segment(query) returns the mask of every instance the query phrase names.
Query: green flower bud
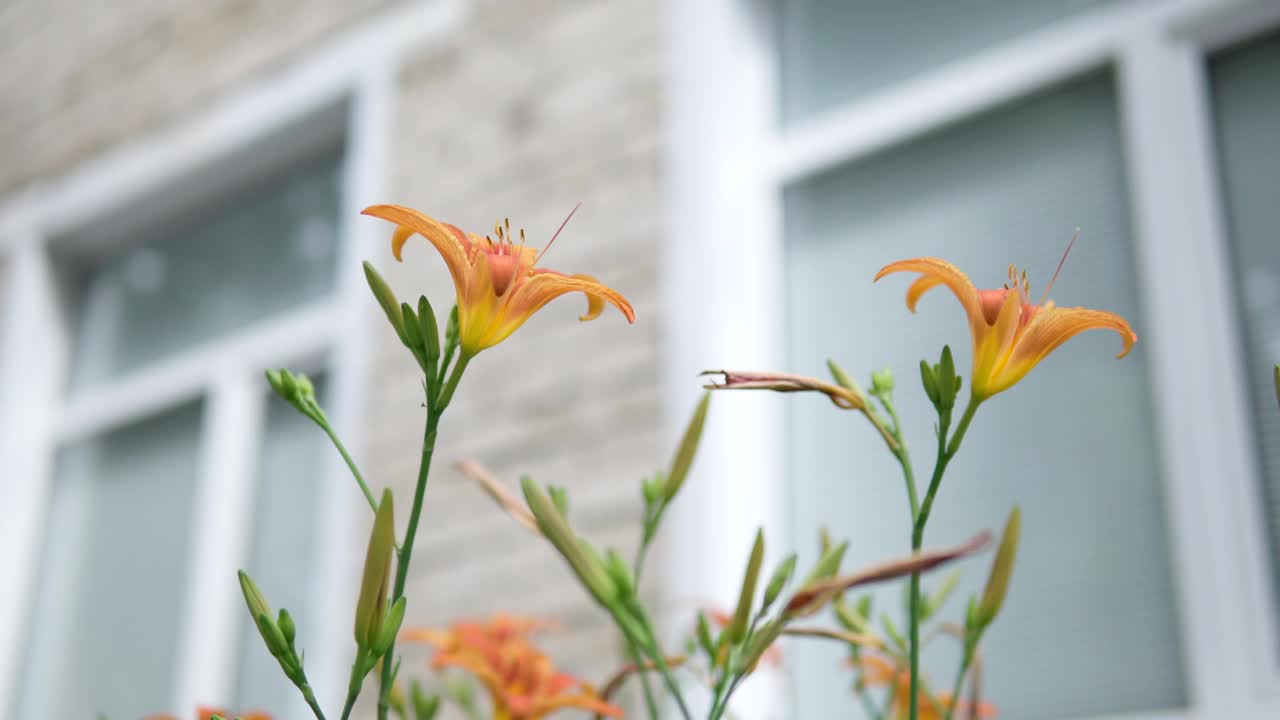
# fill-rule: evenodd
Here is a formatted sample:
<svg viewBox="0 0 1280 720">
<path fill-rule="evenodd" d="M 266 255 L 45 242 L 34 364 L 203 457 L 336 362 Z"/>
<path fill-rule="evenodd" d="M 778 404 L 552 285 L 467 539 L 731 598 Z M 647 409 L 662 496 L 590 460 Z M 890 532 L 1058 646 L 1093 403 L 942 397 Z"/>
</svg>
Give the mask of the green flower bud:
<svg viewBox="0 0 1280 720">
<path fill-rule="evenodd" d="M 687 425 L 679 447 L 673 457 L 665 485 L 665 501 L 670 502 L 676 495 L 684 484 L 697 452 L 709 407 L 710 393 L 705 391 Z"/>
<path fill-rule="evenodd" d="M 296 635 L 296 627 L 294 621 L 287 609 L 281 608 L 278 614 L 277 624 L 285 640 L 290 648 L 293 648 Z"/>
<path fill-rule="evenodd" d="M 355 639 L 358 647 L 364 649 L 372 648 L 378 640 L 386 610 L 386 600 L 394 550 L 394 515 L 391 489 L 384 489 L 376 514 L 368 545 L 363 574 L 357 605 L 354 628 Z"/>
<path fill-rule="evenodd" d="M 766 587 L 763 599 L 763 606 L 765 610 L 773 604 L 782 592 L 794 573 L 797 561 L 797 554 L 791 553 L 775 569 Z"/>
<path fill-rule="evenodd" d="M 394 641 L 398 633 L 405 614 L 406 602 L 405 597 L 399 597 L 391 606 L 382 622 L 376 640 L 373 646 L 373 653 L 376 657 L 385 655 Z"/>
<path fill-rule="evenodd" d="M 1020 508 L 1015 505 L 1009 515 L 1000 544 L 997 550 L 982 598 L 978 606 L 976 617 L 978 625 L 984 628 L 994 620 L 1002 606 L 1007 593 L 1016 557 L 1020 533 Z"/>
<path fill-rule="evenodd" d="M 407 343 L 406 337 L 403 327 L 403 321 L 400 304 L 389 286 L 367 260 L 363 265 L 367 282 L 374 296 L 400 339 Z"/>
<path fill-rule="evenodd" d="M 894 378 L 891 369 L 887 368 L 872 373 L 872 392 L 877 395 L 883 395 L 892 392 L 894 388 Z"/>
<path fill-rule="evenodd" d="M 726 631 L 729 642 L 736 645 L 744 639 L 748 629 L 755 592 L 763 560 L 764 548 L 763 529 L 758 529 L 741 586 L 738 604 L 731 623 Z"/>
</svg>

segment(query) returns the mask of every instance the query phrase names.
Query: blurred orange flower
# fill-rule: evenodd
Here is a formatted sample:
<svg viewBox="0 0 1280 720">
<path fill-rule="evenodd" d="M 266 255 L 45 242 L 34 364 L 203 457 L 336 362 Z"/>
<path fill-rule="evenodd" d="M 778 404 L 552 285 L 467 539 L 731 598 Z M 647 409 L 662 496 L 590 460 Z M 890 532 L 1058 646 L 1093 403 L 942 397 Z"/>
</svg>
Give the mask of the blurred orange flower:
<svg viewBox="0 0 1280 720">
<path fill-rule="evenodd" d="M 523 230 L 517 245 L 507 223 L 495 226 L 497 240 L 465 232 L 455 226 L 440 222 L 416 210 L 396 205 L 375 205 L 365 209 L 362 213 L 392 222 L 397 226 L 392 239 L 393 254 L 400 261 L 403 245 L 412 234 L 420 234 L 436 248 L 447 265 L 456 289 L 461 350 L 469 356 L 504 340 L 551 300 L 570 292 L 582 292 L 588 299 L 587 313 L 579 318 L 585 322 L 600 316 L 606 301 L 617 307 L 630 322 L 634 323 L 634 310 L 622 295 L 587 275 L 568 275 L 535 266 L 550 244 L 540 252 L 525 246 Z"/>
<path fill-rule="evenodd" d="M 210 720 L 216 715 L 227 720 L 273 720 L 270 714 L 259 711 L 253 711 L 236 714 L 221 708 L 202 706 L 197 708 L 196 716 L 197 720 Z M 147 715 L 143 720 L 179 720 L 178 716 L 170 714 Z"/>
<path fill-rule="evenodd" d="M 1092 329 L 1111 329 L 1121 335 L 1124 345 L 1117 358 L 1125 357 L 1138 338 L 1123 318 L 1112 313 L 1082 308 L 1059 308 L 1051 301 L 1034 304 L 1029 301 L 1029 288 L 1025 272 L 1019 278 L 1016 267 L 1010 266 L 1008 283 L 1001 289 L 978 290 L 958 268 L 940 258 L 922 257 L 892 263 L 880 270 L 875 279 L 897 272 L 917 272 L 921 274 L 908 289 L 906 299 L 908 307 L 913 313 L 920 296 L 937 285 L 946 285 L 959 300 L 968 317 L 974 347 L 973 370 L 971 384 L 974 397 L 981 400 L 1007 389 L 1019 381 L 1037 364 L 1059 346 L 1079 333 Z"/>
<path fill-rule="evenodd" d="M 557 671 L 552 661 L 532 644 L 529 638 L 533 631 L 548 626 L 538 620 L 515 615 L 499 614 L 484 622 L 458 622 L 446 630 L 419 628 L 406 630 L 401 635 L 404 640 L 422 642 L 435 646 L 438 650 L 431 664 L 433 668 L 458 667 L 468 671 L 484 684 L 490 695 L 495 720 L 538 720 L 560 709 L 579 708 L 614 717 L 622 717 L 622 710 L 604 701 L 591 685 L 573 676 Z"/>
<path fill-rule="evenodd" d="M 888 686 L 894 694 L 889 709 L 889 717 L 893 720 L 904 720 L 908 717 L 909 707 L 911 673 L 905 668 L 901 668 L 882 656 L 871 654 L 862 654 L 856 662 L 864 674 L 864 681 L 869 686 Z M 918 720 L 943 720 L 943 715 L 929 697 L 926 689 L 922 682 L 919 690 L 918 711 Z M 980 718 L 998 718 L 998 711 L 993 704 L 982 702 L 978 704 L 976 716 Z M 935 697 L 944 710 L 951 710 L 955 702 L 949 692 L 940 692 Z M 955 709 L 964 713 L 970 704 L 963 702 Z"/>
</svg>

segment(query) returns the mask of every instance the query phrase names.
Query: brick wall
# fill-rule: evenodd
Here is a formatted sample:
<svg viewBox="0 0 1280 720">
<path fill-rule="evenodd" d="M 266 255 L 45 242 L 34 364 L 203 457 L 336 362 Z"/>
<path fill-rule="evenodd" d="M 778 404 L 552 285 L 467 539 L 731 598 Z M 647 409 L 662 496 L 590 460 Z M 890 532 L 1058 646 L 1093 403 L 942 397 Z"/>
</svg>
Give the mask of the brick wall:
<svg viewBox="0 0 1280 720">
<path fill-rule="evenodd" d="M 511 522 L 448 464 L 464 454 L 486 462 L 515 489 L 520 473 L 571 488 L 571 520 L 585 535 L 631 553 L 638 533 L 639 479 L 666 463 L 659 436 L 657 261 L 661 206 L 659 182 L 660 66 L 657 5 L 643 0 L 493 2 L 479 2 L 465 29 L 446 47 L 421 53 L 406 65 L 401 78 L 394 199 L 481 233 L 503 216 L 526 228 L 531 245 L 543 245 L 576 202 L 584 203 L 543 261 L 557 270 L 591 273 L 629 297 L 638 319 L 632 327 L 611 307 L 593 323 L 576 322 L 585 304 L 580 295 L 558 299 L 502 345 L 484 352 L 472 363 L 442 432 L 411 589 L 415 602 L 411 623 L 508 609 L 555 617 L 574 630 L 549 639 L 549 645 L 570 668 L 600 681 L 616 664 L 616 637 L 606 619 L 570 581 L 568 570 L 548 546 Z M 400 498 L 411 493 L 422 418 L 417 368 L 383 324 L 378 327 L 376 415 L 370 434 L 374 476 L 393 483 Z M 387 251 L 375 259 L 402 298 L 426 291 L 441 309 L 452 303 L 446 271 L 435 252 L 415 238 L 398 266 Z M 658 570 L 655 557 L 647 571 L 651 593 Z"/>
<path fill-rule="evenodd" d="M 200 112 L 221 96 L 299 55 L 310 45 L 338 31 L 368 13 L 393 4 L 392 0 L 129 0 L 102 2 L 83 0 L 7 0 L 0 12 L 0 133 L 0 196 L 36 180 L 54 176 L 101 152 Z"/>
</svg>

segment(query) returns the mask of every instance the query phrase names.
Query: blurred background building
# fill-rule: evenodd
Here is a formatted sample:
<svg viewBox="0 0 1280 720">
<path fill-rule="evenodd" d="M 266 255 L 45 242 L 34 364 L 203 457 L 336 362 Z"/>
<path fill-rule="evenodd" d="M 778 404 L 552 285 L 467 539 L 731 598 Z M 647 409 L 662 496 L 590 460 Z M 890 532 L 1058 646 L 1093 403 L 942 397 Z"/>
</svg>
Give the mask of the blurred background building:
<svg viewBox="0 0 1280 720">
<path fill-rule="evenodd" d="M 476 457 L 512 484 L 521 473 L 570 487 L 574 522 L 586 535 L 630 551 L 638 534 L 639 479 L 661 469 L 697 393 L 696 371 L 723 366 L 820 374 L 829 355 L 860 376 L 889 365 L 920 464 L 930 455 L 930 419 L 912 368 L 948 341 L 968 363 L 967 333 L 951 298 L 928 298 L 915 318 L 902 307 L 903 281 L 869 282 L 885 262 L 922 253 L 950 258 L 986 287 L 1003 281 L 1008 262 L 1028 267 L 1037 298 L 1076 227 L 1082 235 L 1052 293 L 1059 304 L 1099 307 L 1128 316 L 1142 339 L 1131 357 L 1115 362 L 1116 339 L 1096 332 L 1063 348 L 1017 388 L 984 407 L 941 493 L 929 544 L 947 543 L 999 524 L 1013 501 L 1024 506 L 1024 543 L 1013 593 L 986 645 L 986 692 L 1013 719 L 1280 717 L 1280 420 L 1269 383 L 1280 333 L 1280 3 L 1215 0 L 911 0 L 526 0 L 10 1 L 0 8 L 0 701 L 3 718 L 123 718 L 214 702 L 305 717 L 244 614 L 233 571 L 247 567 L 275 605 L 296 611 L 310 674 L 328 706 L 340 702 L 367 508 L 322 434 L 269 394 L 261 370 L 284 365 L 319 377 L 320 397 L 372 482 L 411 497 L 423 414 L 416 369 L 368 296 L 358 261 L 378 265 L 403 300 L 425 292 L 447 309 L 449 279 L 430 247 L 411 243 L 403 265 L 390 258 L 388 226 L 357 213 L 370 202 L 401 202 L 476 231 L 505 216 L 541 245 L 577 201 L 584 202 L 546 264 L 599 277 L 636 305 L 634 327 L 612 312 L 584 327 L 574 300 L 562 300 L 471 366 L 442 435 L 410 587 L 410 624 L 435 624 L 503 609 L 553 617 L 572 629 L 547 641 L 566 668 L 601 681 L 618 662 L 613 632 L 545 544 L 534 542 L 451 467 L 456 457 Z M 908 516 L 896 471 L 869 431 L 818 398 L 716 397 L 703 452 L 646 585 L 678 638 L 695 606 L 731 603 L 753 528 L 765 524 L 775 558 L 793 548 L 812 559 L 818 523 L 851 540 L 850 567 L 908 548 Z M 857 717 L 838 647 L 788 645 L 786 668 L 752 687 L 744 717 Z M 987 560 L 968 563 L 960 597 L 980 586 Z M 939 640 L 928 667 L 940 678 L 955 652 Z M 896 613 L 897 588 L 877 594 L 878 608 Z"/>
</svg>

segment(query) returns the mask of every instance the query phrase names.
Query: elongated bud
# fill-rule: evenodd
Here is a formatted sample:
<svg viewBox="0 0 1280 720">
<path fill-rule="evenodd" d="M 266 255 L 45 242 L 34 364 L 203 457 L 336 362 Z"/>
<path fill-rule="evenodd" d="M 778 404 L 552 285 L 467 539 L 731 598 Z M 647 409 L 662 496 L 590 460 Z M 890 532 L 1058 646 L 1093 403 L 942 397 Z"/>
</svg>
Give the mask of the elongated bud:
<svg viewBox="0 0 1280 720">
<path fill-rule="evenodd" d="M 405 614 L 406 602 L 405 597 L 399 597 L 391 606 L 381 624 L 376 640 L 373 646 L 373 652 L 375 656 L 381 656 L 386 653 L 395 639 L 398 633 Z"/>
<path fill-rule="evenodd" d="M 669 503 L 676 495 L 684 484 L 697 452 L 709 407 L 710 393 L 704 392 L 687 425 L 680 444 L 672 460 L 664 488 L 664 500 Z"/>
<path fill-rule="evenodd" d="M 355 638 L 359 648 L 372 648 L 378 639 L 386 609 L 387 587 L 390 579 L 394 544 L 394 516 L 392 494 L 389 488 L 384 490 L 375 518 L 368 545 L 360 592 L 358 599 L 354 627 Z"/>
<path fill-rule="evenodd" d="M 949 345 L 944 345 L 936 374 L 935 380 L 939 397 L 939 404 L 942 410 L 951 410 L 954 406 L 955 401 L 960 385 L 960 378 L 956 375 L 953 357 Z"/>
<path fill-rule="evenodd" d="M 621 594 L 626 597 L 634 596 L 636 590 L 635 579 L 629 566 L 615 550 L 609 549 L 606 553 L 604 560 L 606 570 Z"/>
<path fill-rule="evenodd" d="M 806 577 L 802 584 L 807 585 L 833 577 L 838 571 L 844 555 L 848 547 L 847 541 L 836 546 L 828 548 Z"/>
<path fill-rule="evenodd" d="M 600 560 L 585 549 L 551 499 L 532 478 L 525 476 L 521 480 L 522 490 L 529 508 L 535 519 L 539 528 L 565 559 L 586 588 L 600 604 L 609 607 L 616 601 L 618 591 Z"/>
<path fill-rule="evenodd" d="M 419 334 L 424 344 L 424 348 L 428 362 L 433 365 L 439 360 L 441 349 L 437 321 L 433 309 L 425 296 L 420 296 L 419 300 L 417 317 L 419 325 Z"/>
<path fill-rule="evenodd" d="M 797 555 L 792 553 L 781 562 L 774 571 L 766 587 L 763 599 L 763 608 L 766 609 L 772 605 L 782 592 L 794 573 L 797 561 Z"/>
<path fill-rule="evenodd" d="M 556 508 L 562 516 L 568 517 L 569 509 L 570 508 L 568 491 L 564 486 L 548 485 L 547 491 Z"/>
<path fill-rule="evenodd" d="M 935 590 L 927 595 L 922 604 L 923 612 L 922 621 L 936 614 L 946 602 L 956 587 L 961 575 L 959 571 L 951 571 L 943 580 Z"/>
<path fill-rule="evenodd" d="M 830 373 L 837 384 L 846 389 L 863 398 L 863 403 L 866 404 L 866 393 L 856 381 L 841 367 L 833 359 L 827 358 L 827 365 Z"/>
<path fill-rule="evenodd" d="M 363 265 L 367 282 L 374 296 L 386 315 L 388 320 L 402 341 L 407 343 L 406 337 L 403 327 L 403 321 L 400 303 L 396 298 L 390 287 L 367 260 Z"/>
<path fill-rule="evenodd" d="M 994 620 L 1001 608 L 1007 593 L 1015 562 L 1020 533 L 1020 507 L 1015 505 L 1009 515 L 999 547 L 996 553 L 983 595 L 977 610 L 977 621 L 980 626 L 985 627 Z"/>
<path fill-rule="evenodd" d="M 712 390 L 738 389 L 743 390 L 771 390 L 777 392 L 818 392 L 827 396 L 830 401 L 840 409 L 849 410 L 865 410 L 867 406 L 865 397 L 846 388 L 811 377 L 784 373 L 768 372 L 751 372 L 720 370 L 707 370 L 700 375 L 720 375 L 723 379 L 719 382 L 711 382 L 703 387 Z"/>
<path fill-rule="evenodd" d="M 420 333 L 420 326 L 418 318 L 413 308 L 407 303 L 402 303 L 401 308 L 403 331 L 403 344 L 422 360 L 425 360 L 425 348 L 423 339 Z"/>
<path fill-rule="evenodd" d="M 642 496 L 647 507 L 654 504 L 665 497 L 665 477 L 660 473 L 652 478 L 644 478 L 641 483 Z"/>
<path fill-rule="evenodd" d="M 921 381 L 926 393 L 932 404 L 936 407 L 940 407 L 940 403 L 941 397 L 939 393 L 936 376 L 933 367 L 925 360 L 920 360 Z"/>
<path fill-rule="evenodd" d="M 296 627 L 293 619 L 290 613 L 286 609 L 281 608 L 278 615 L 277 624 L 283 636 L 289 647 L 293 647 L 296 636 Z"/>
<path fill-rule="evenodd" d="M 247 606 L 251 615 L 255 619 L 265 614 L 269 619 L 272 615 L 272 611 L 260 590 L 248 575 L 242 570 L 238 572 L 238 577 Z"/>
<path fill-rule="evenodd" d="M 696 635 L 698 643 L 706 654 L 709 659 L 713 659 L 716 653 L 715 646 L 709 622 L 704 612 L 699 611 L 697 615 Z"/>
<path fill-rule="evenodd" d="M 731 623 L 726 631 L 729 641 L 734 644 L 738 644 L 745 638 L 749 622 L 757 584 L 763 560 L 764 548 L 763 529 L 758 529 L 746 569 L 740 591 L 739 601 Z"/>
</svg>

